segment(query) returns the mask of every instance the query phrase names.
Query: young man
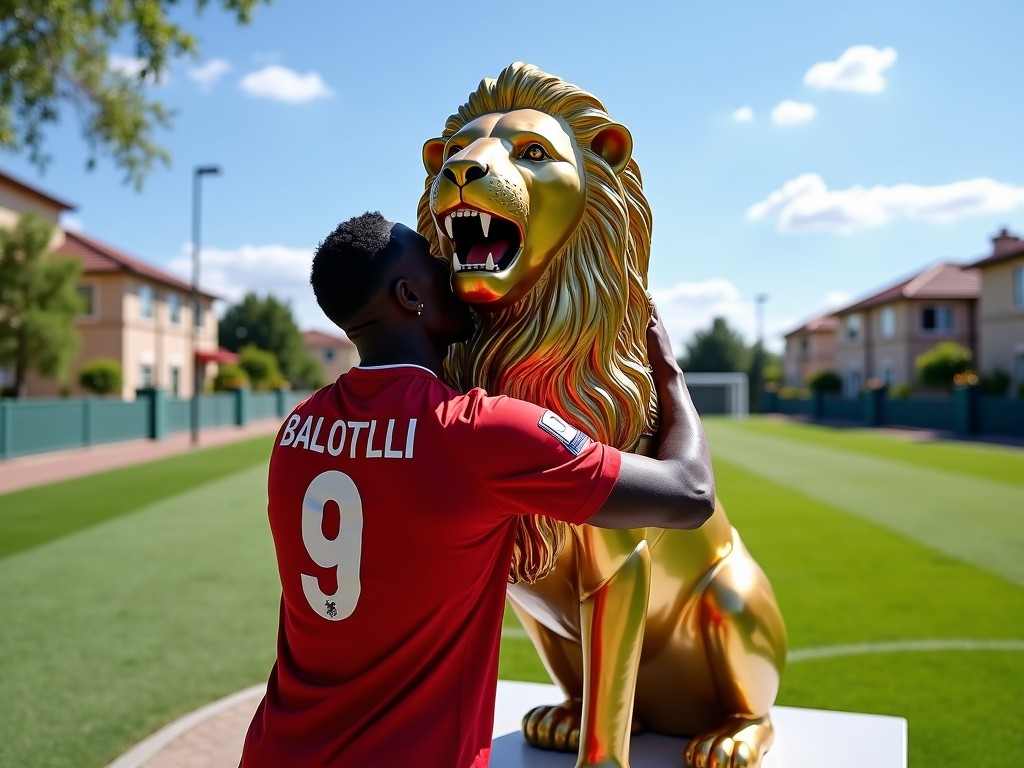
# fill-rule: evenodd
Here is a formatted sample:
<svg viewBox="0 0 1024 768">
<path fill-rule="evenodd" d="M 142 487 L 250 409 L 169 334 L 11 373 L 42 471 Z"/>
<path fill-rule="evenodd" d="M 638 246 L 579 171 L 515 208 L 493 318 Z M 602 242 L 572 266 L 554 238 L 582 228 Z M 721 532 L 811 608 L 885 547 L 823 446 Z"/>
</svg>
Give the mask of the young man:
<svg viewBox="0 0 1024 768">
<path fill-rule="evenodd" d="M 461 395 L 437 378 L 449 346 L 473 332 L 472 314 L 452 293 L 447 266 L 430 255 L 426 241 L 413 230 L 366 213 L 341 225 L 318 247 L 310 279 L 320 308 L 356 343 L 362 363 L 296 407 L 279 432 L 270 461 L 268 510 L 283 590 L 277 657 L 264 698 L 248 730 L 241 768 L 483 768 L 489 759 L 500 631 L 516 516 L 539 512 L 564 521 L 611 527 L 699 527 L 713 511 L 714 489 L 707 445 L 664 331 L 656 321 L 649 330 L 650 356 L 662 408 L 659 459 L 642 458 L 591 441 L 542 407 L 476 390 Z"/>
</svg>

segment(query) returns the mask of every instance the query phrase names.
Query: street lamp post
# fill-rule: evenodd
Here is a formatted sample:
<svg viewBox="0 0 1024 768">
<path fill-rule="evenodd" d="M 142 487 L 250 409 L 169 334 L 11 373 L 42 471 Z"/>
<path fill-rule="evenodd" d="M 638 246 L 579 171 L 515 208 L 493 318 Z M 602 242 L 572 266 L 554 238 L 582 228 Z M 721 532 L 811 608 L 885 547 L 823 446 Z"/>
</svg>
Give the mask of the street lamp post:
<svg viewBox="0 0 1024 768">
<path fill-rule="evenodd" d="M 770 297 L 765 292 L 755 295 L 757 335 L 757 344 L 755 365 L 756 377 L 756 404 L 758 412 L 763 412 L 764 395 L 764 305 Z"/>
<path fill-rule="evenodd" d="M 192 332 L 193 390 L 191 404 L 191 441 L 194 447 L 199 444 L 199 410 L 202 379 L 198 358 L 201 311 L 199 291 L 199 275 L 201 200 L 201 180 L 203 176 L 220 174 L 220 168 L 216 166 L 196 166 L 193 174 L 192 205 L 192 301 L 193 305 Z"/>
</svg>

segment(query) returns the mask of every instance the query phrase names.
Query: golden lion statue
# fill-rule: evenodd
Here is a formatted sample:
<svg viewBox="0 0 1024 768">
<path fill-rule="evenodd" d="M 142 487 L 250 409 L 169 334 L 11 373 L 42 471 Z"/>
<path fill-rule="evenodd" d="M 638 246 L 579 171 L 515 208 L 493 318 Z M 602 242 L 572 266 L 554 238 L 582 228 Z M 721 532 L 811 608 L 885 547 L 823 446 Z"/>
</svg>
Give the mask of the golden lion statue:
<svg viewBox="0 0 1024 768">
<path fill-rule="evenodd" d="M 651 313 L 646 284 L 652 222 L 627 128 L 612 121 L 598 98 L 529 64 L 515 63 L 479 86 L 422 151 L 428 175 L 418 210 L 418 229 L 451 265 L 454 291 L 475 306 L 479 324 L 473 338 L 453 350 L 446 370 L 453 384 L 526 399 L 556 411 L 599 440 L 629 451 L 642 448 L 642 438 L 656 429 L 655 389 L 646 364 L 645 330 Z M 691 738 L 682 758 L 694 768 L 757 766 L 773 740 L 769 712 L 777 692 L 785 656 L 785 630 L 770 584 L 741 542 L 720 504 L 711 519 L 697 531 L 650 529 L 619 531 L 564 524 L 539 515 L 520 520 L 510 578 L 509 599 L 566 702 L 533 710 L 524 717 L 524 736 L 536 747 L 579 752 L 578 766 L 628 766 L 630 734 L 646 730 Z"/>
</svg>

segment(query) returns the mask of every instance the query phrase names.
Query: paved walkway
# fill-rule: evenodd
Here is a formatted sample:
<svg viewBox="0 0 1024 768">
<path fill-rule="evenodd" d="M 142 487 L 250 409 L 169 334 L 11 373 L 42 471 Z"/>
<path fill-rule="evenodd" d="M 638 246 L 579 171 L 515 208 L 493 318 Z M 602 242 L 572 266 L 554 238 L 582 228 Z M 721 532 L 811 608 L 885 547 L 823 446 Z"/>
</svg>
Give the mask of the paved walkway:
<svg viewBox="0 0 1024 768">
<path fill-rule="evenodd" d="M 0 460 L 0 494 L 90 474 L 110 469 L 148 462 L 192 450 L 190 431 L 172 433 L 163 440 L 136 440 L 96 445 L 84 448 L 52 452 Z M 244 427 L 233 426 L 205 429 L 200 432 L 199 448 L 207 448 L 258 436 L 275 434 L 282 421 L 275 418 L 254 422 Z"/>
</svg>

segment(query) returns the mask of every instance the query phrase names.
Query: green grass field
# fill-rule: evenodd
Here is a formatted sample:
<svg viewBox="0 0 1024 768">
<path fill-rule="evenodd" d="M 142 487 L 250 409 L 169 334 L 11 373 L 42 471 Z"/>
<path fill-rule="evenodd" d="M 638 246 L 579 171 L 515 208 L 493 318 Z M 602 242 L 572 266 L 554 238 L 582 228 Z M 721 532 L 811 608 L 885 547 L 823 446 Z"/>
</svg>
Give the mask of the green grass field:
<svg viewBox="0 0 1024 768">
<path fill-rule="evenodd" d="M 911 765 L 1016 767 L 1024 758 L 1024 732 L 1019 694 L 1024 685 L 1024 450 L 961 443 L 912 443 L 878 434 L 750 419 L 747 423 L 710 419 L 705 422 L 716 466 L 718 492 L 745 541 L 771 578 L 789 629 L 791 660 L 784 677 L 780 704 L 901 715 L 909 719 Z M 279 589 L 265 514 L 265 468 L 269 437 L 0 497 L 0 703 L 0 766 L 101 768 L 136 741 L 187 711 L 264 679 L 273 660 Z M 509 617 L 501 662 L 502 678 L 545 680 L 533 649 Z"/>
</svg>

